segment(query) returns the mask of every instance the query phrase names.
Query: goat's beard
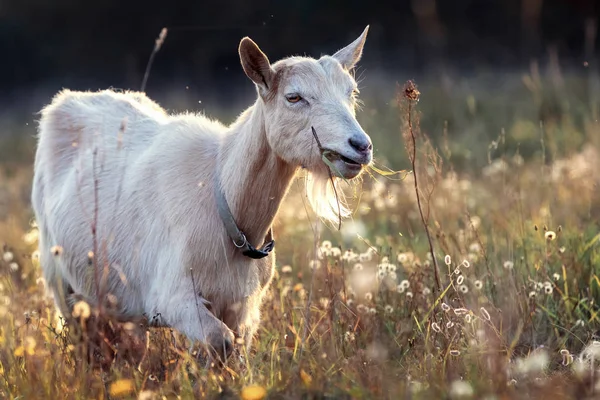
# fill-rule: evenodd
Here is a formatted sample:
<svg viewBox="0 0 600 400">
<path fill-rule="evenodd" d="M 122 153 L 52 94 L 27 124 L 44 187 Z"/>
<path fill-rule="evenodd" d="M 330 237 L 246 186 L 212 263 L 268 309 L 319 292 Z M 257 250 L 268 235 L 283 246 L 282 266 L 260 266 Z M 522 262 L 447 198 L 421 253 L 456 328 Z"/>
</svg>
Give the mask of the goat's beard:
<svg viewBox="0 0 600 400">
<path fill-rule="evenodd" d="M 332 224 L 338 226 L 342 218 L 348 217 L 351 213 L 347 206 L 345 195 L 340 186 L 341 179 L 330 174 L 329 169 L 324 163 L 322 168 L 308 171 L 306 178 L 306 189 L 308 198 L 312 208 L 319 217 Z"/>
</svg>

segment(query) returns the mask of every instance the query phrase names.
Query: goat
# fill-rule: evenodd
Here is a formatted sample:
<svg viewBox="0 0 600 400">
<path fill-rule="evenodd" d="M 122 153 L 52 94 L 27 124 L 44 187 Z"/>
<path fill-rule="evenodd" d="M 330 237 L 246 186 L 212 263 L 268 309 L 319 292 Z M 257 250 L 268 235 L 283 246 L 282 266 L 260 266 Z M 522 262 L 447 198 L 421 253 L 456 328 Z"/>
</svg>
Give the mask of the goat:
<svg viewBox="0 0 600 400">
<path fill-rule="evenodd" d="M 270 227 L 297 171 L 303 168 L 307 170 L 307 190 L 312 206 L 321 217 L 332 220 L 348 212 L 337 204 L 332 187 L 341 179 L 355 179 L 372 160 L 372 143 L 355 118 L 357 84 L 351 72 L 361 57 L 369 26 L 356 40 L 333 55 L 316 58 L 293 56 L 273 63 L 249 37 L 242 38 L 238 50 L 243 70 L 256 87 L 257 100 L 229 126 L 191 112 L 172 116 L 141 92 L 105 90 L 96 92 L 60 91 L 41 112 L 34 168 L 32 203 L 40 234 L 39 251 L 43 275 L 60 313 L 68 320 L 77 295 L 96 307 L 111 299 L 118 318 L 125 320 L 161 315 L 157 325 L 173 327 L 195 342 L 199 341 L 226 358 L 236 337 L 249 346 L 260 321 L 260 305 L 273 277 L 275 262 Z M 261 249 L 254 248 L 264 241 L 268 243 Z"/>
</svg>

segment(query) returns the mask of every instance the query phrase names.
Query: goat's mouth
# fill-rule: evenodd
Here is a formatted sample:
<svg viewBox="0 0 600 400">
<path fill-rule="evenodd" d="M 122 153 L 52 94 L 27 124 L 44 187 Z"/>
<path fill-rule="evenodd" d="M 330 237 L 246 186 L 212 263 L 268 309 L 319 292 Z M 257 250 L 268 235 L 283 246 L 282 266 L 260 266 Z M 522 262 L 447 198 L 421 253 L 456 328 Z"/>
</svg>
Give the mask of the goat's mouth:
<svg viewBox="0 0 600 400">
<path fill-rule="evenodd" d="M 367 162 L 363 163 L 354 159 L 352 159 L 332 150 L 325 150 L 323 153 L 324 158 L 326 158 L 329 162 L 327 163 L 330 168 L 334 174 L 347 179 L 351 179 L 357 176 L 362 170 L 364 166 Z"/>
</svg>

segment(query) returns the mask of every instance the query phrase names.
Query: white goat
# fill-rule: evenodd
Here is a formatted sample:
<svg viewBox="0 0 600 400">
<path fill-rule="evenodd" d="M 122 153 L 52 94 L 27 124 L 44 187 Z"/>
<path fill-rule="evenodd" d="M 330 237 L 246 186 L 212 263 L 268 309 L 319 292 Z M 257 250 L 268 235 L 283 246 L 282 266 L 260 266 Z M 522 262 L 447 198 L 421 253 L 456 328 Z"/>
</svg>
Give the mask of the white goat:
<svg viewBox="0 0 600 400">
<path fill-rule="evenodd" d="M 253 248 L 269 240 L 271 224 L 296 172 L 303 166 L 309 173 L 309 197 L 318 214 L 331 219 L 338 213 L 329 173 L 352 180 L 373 160 L 371 140 L 355 119 L 357 84 L 350 73 L 361 56 L 368 26 L 357 40 L 332 55 L 319 58 L 289 57 L 271 65 L 267 57 L 250 38 L 241 39 L 239 53 L 244 72 L 256 84 L 258 99 L 229 127 L 197 114 L 170 115 L 142 93 L 105 90 L 96 93 L 62 90 L 41 112 L 32 201 L 40 232 L 40 259 L 46 282 L 63 317 L 70 317 L 75 296 L 82 296 L 93 305 L 104 304 L 109 299 L 120 320 L 132 320 L 146 316 L 158 325 L 169 326 L 227 355 L 236 335 L 249 345 L 260 320 L 260 304 L 273 276 L 274 258 L 269 242 L 261 251 Z M 332 170 L 322 159 L 323 153 L 329 159 Z"/>
</svg>

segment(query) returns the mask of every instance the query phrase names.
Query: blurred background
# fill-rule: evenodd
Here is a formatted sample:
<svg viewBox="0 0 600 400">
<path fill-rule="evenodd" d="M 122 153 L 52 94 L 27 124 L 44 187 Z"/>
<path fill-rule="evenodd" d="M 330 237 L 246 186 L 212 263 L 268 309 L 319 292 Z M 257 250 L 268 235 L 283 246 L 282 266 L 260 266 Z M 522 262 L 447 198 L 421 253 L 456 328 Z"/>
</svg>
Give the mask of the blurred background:
<svg viewBox="0 0 600 400">
<path fill-rule="evenodd" d="M 570 134 L 553 141 L 554 151 L 574 150 L 585 141 L 585 124 L 597 117 L 600 92 L 597 63 L 600 46 L 597 41 L 599 5 L 598 0 L 399 0 L 384 2 L 306 0 L 295 2 L 272 1 L 185 1 L 169 2 L 148 0 L 83 2 L 70 0 L 1 0 L 0 5 L 0 156 L 4 163 L 31 163 L 36 113 L 59 89 L 96 90 L 110 87 L 139 90 L 154 42 L 162 27 L 168 28 L 168 36 L 154 62 L 146 90 L 149 96 L 171 111 L 193 110 L 229 122 L 254 100 L 254 88 L 241 69 L 236 49 L 242 36 L 251 36 L 273 61 L 292 54 L 315 56 L 333 52 L 356 38 L 368 23 L 371 27 L 363 58 L 357 71 L 365 107 L 358 117 L 374 140 L 378 159 L 395 169 L 406 167 L 395 100 L 396 84 L 413 78 L 421 91 L 422 131 L 437 141 L 446 134 L 455 167 L 476 170 L 488 162 L 489 142 L 505 134 L 505 144 L 519 150 L 525 157 L 539 148 L 539 121 L 549 124 L 548 129 L 569 130 Z"/>
</svg>

